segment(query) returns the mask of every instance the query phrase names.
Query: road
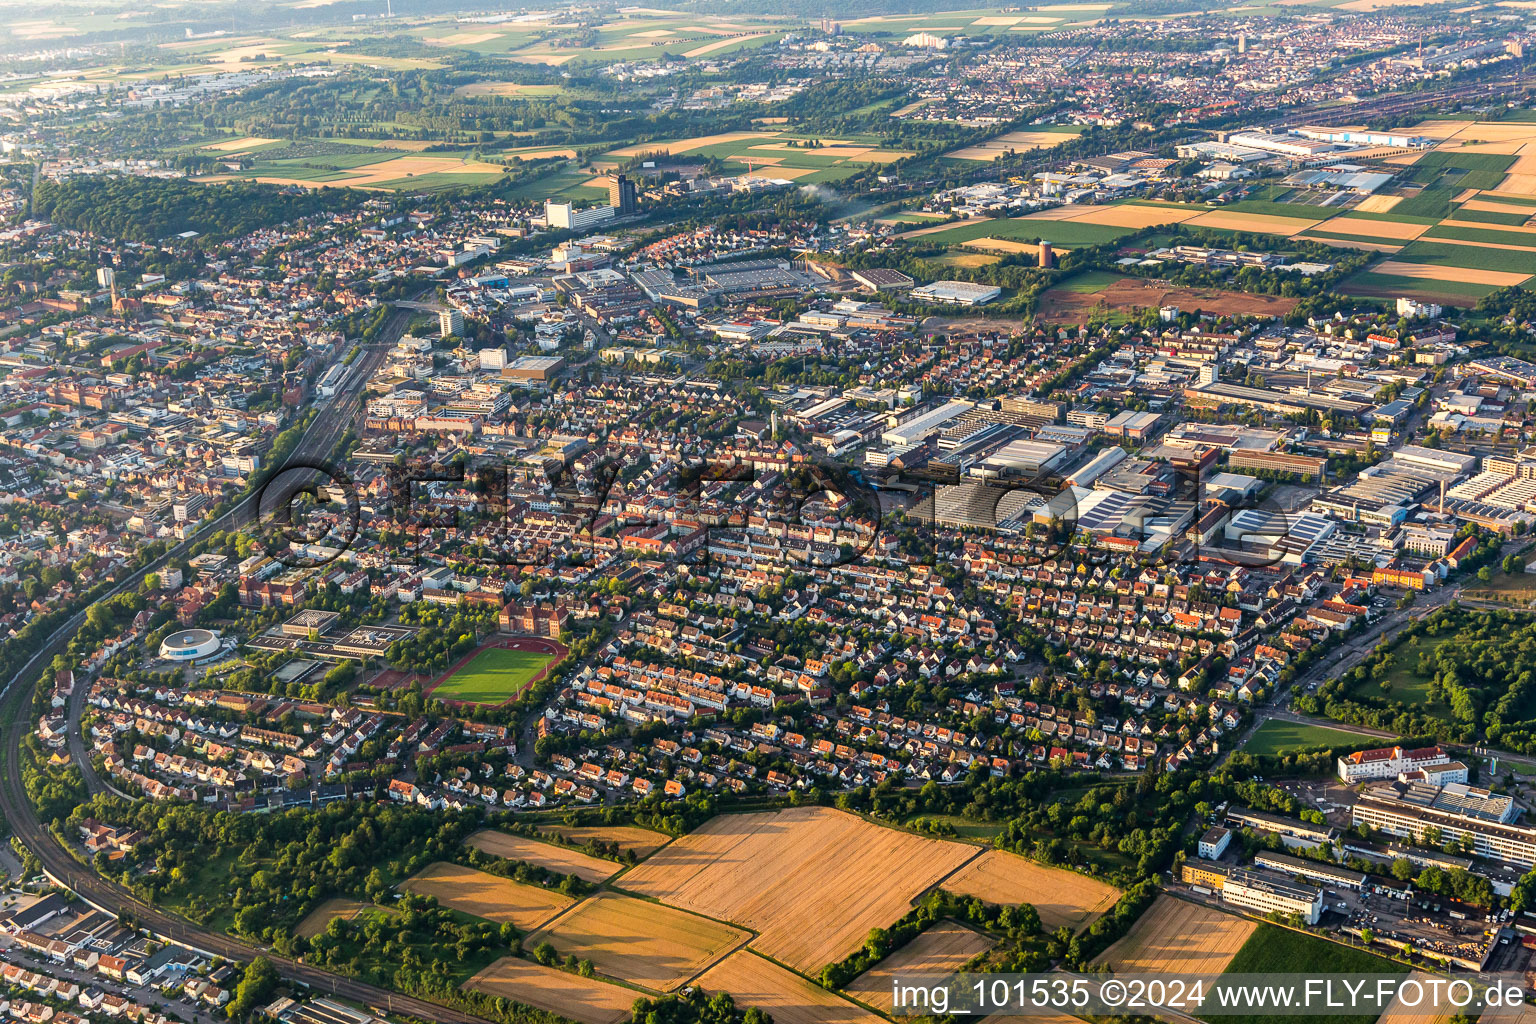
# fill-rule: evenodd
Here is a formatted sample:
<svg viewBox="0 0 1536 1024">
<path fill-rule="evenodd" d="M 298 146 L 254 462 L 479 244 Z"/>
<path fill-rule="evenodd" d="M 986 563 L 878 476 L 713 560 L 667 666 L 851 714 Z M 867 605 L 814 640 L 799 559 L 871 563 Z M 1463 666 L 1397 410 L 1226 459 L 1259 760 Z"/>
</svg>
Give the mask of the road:
<svg viewBox="0 0 1536 1024">
<path fill-rule="evenodd" d="M 1241 750 L 1250 735 L 1271 719 L 1319 726 L 1396 739 L 1395 733 L 1308 715 L 1295 710 L 1292 703 L 1294 697 L 1346 672 L 1370 654 L 1377 644 L 1410 622 L 1422 618 L 1458 599 L 1468 580 L 1420 594 L 1407 608 L 1392 608 L 1360 632 L 1346 638 L 1341 645 L 1293 680 L 1286 692 L 1274 694 L 1269 704 L 1255 710 L 1251 725 L 1229 745 L 1216 764 L 1221 765 L 1234 753 Z M 1466 750 L 1536 767 L 1536 759 L 1506 752 L 1486 751 L 1482 748 L 1443 743 L 1445 747 L 1455 750 Z M 1521 537 L 1505 541 L 1491 564 L 1497 566 L 1504 557 L 1519 550 L 1529 543 L 1529 538 Z"/>
<path fill-rule="evenodd" d="M 0 780 L 0 811 L 14 834 L 32 851 L 50 877 L 108 913 L 125 914 L 162 937 L 230 960 L 245 961 L 264 954 L 285 978 L 365 1005 L 444 1024 L 490 1024 L 482 1018 L 351 979 L 276 954 L 248 942 L 205 929 L 139 900 L 131 891 L 100 877 L 76 860 L 42 824 L 26 794 L 21 771 L 21 743 L 31 729 L 30 701 L 34 684 L 54 656 L 63 651 L 85 621 L 85 609 L 71 617 L 0 691 L 0 754 L 4 759 Z M 364 349 L 360 365 L 341 392 L 321 408 L 301 438 L 290 460 L 324 460 L 350 423 L 361 402 L 363 383 L 408 321 L 409 314 L 399 310 L 387 323 L 382 344 Z M 216 520 L 207 523 L 199 535 L 238 525 L 255 512 L 258 491 L 243 498 Z M 142 571 L 153 572 L 186 552 L 191 542 L 183 542 Z M 135 573 L 104 596 L 109 597 L 137 588 L 143 573 Z M 83 706 L 83 683 L 71 707 L 71 732 L 78 734 L 77 708 Z M 94 776 L 97 793 L 104 786 L 87 759 L 81 762 L 89 787 Z"/>
</svg>

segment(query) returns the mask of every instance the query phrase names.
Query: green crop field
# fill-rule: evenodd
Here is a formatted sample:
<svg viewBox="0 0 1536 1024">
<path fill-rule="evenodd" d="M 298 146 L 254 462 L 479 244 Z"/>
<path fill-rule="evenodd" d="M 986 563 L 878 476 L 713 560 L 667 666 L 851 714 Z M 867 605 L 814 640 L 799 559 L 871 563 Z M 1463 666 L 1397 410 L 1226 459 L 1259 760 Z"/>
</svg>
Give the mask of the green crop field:
<svg viewBox="0 0 1536 1024">
<path fill-rule="evenodd" d="M 1310 935 L 1271 925 L 1260 925 L 1228 965 L 1223 974 L 1294 974 L 1315 975 L 1327 973 L 1386 975 L 1406 974 L 1410 970 L 1407 965 L 1376 956 L 1362 949 L 1349 947 Z M 1379 1008 L 1371 1012 L 1312 1017 L 1312 1020 L 1329 1024 L 1373 1024 L 1381 1014 Z M 1221 1016 L 1222 1024 L 1264 1024 L 1275 1019 L 1273 1015 Z"/>
<path fill-rule="evenodd" d="M 1374 738 L 1364 734 L 1308 724 L 1277 720 L 1271 720 L 1264 723 L 1241 748 L 1246 753 L 1260 755 L 1277 755 L 1298 750 L 1329 746 L 1357 746 Z"/>
<path fill-rule="evenodd" d="M 432 690 L 432 696 L 441 699 L 493 705 L 506 702 L 524 690 L 545 667 L 555 660 L 556 656 L 548 653 L 497 648 L 489 648 L 479 652 L 468 663 L 445 679 Z"/>
<path fill-rule="evenodd" d="M 923 236 L 924 243 L 954 244 L 979 238 L 990 237 L 1036 242 L 1044 237 L 1058 246 L 1093 245 L 1111 241 L 1131 233 L 1134 229 L 1065 221 L 1032 220 L 1027 218 L 999 218 L 970 221 L 946 231 Z"/>
<path fill-rule="evenodd" d="M 1536 253 L 1503 248 L 1450 244 L 1422 239 L 1410 243 L 1393 258 L 1399 261 L 1461 268 L 1531 274 L 1536 274 Z"/>
</svg>

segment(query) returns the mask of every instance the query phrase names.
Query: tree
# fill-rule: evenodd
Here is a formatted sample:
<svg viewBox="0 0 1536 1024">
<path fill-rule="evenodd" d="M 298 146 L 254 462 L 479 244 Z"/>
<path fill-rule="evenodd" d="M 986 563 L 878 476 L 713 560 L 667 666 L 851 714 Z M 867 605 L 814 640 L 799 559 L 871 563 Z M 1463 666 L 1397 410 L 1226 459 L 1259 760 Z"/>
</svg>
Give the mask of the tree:
<svg viewBox="0 0 1536 1024">
<path fill-rule="evenodd" d="M 228 1015 L 233 1019 L 246 1017 L 266 1002 L 278 984 L 279 976 L 271 962 L 265 956 L 256 956 L 249 965 L 227 1008 Z"/>
<path fill-rule="evenodd" d="M 1416 872 L 1413 863 L 1406 857 L 1399 857 L 1392 862 L 1391 871 L 1394 877 L 1400 881 L 1407 881 L 1413 878 Z"/>
</svg>

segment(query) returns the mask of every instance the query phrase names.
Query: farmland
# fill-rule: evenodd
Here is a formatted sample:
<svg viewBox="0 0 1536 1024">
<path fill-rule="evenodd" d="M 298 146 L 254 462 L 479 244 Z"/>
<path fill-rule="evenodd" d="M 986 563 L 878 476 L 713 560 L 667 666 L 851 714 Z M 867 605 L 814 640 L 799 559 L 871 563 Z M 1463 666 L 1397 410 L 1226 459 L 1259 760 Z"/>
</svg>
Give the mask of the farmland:
<svg viewBox="0 0 1536 1024">
<path fill-rule="evenodd" d="M 861 1001 L 888 1013 L 893 1009 L 891 990 L 893 979 L 924 974 L 936 975 L 953 973 L 975 956 L 991 947 L 992 943 L 988 937 L 964 925 L 949 920 L 932 926 L 907 945 L 861 975 L 846 990 Z"/>
<path fill-rule="evenodd" d="M 738 950 L 720 961 L 699 978 L 699 984 L 707 992 L 729 992 L 740 1005 L 760 1007 L 769 1013 L 776 1024 L 880 1024 L 882 1018 L 749 950 Z"/>
<path fill-rule="evenodd" d="M 491 964 L 467 981 L 463 987 L 503 997 L 586 1024 L 616 1024 L 627 1019 L 636 994 L 633 990 L 532 963 L 517 957 L 504 957 Z"/>
<path fill-rule="evenodd" d="M 1086 282 L 1074 278 L 1047 291 L 1042 297 L 1041 315 L 1050 318 L 1067 318 L 1084 316 L 1101 303 L 1109 310 L 1127 313 L 1173 305 L 1185 310 L 1224 314 L 1285 315 L 1297 305 L 1297 299 L 1253 294 L 1223 289 L 1171 288 L 1160 282 L 1138 278 L 1090 279 Z"/>
<path fill-rule="evenodd" d="M 590 960 L 601 974 L 657 991 L 672 991 L 750 937 L 747 933 L 707 918 L 629 896 L 603 892 L 585 900 L 524 941 L 531 948 L 547 941 L 559 951 Z"/>
<path fill-rule="evenodd" d="M 793 132 L 773 131 L 738 131 L 705 136 L 649 142 L 620 147 L 606 154 L 607 159 L 660 155 L 701 159 L 720 159 L 727 173 L 753 172 L 759 175 L 810 183 L 841 180 L 873 164 L 883 164 L 912 154 L 906 151 L 888 150 L 862 138 L 820 139 L 811 140 Z"/>
<path fill-rule="evenodd" d="M 594 883 L 604 881 L 618 871 L 619 866 L 613 862 L 600 859 L 566 847 L 493 830 L 483 830 L 468 837 L 467 844 L 492 855 L 510 860 L 523 861 L 563 874 L 573 874 L 585 881 Z"/>
<path fill-rule="evenodd" d="M 1102 954 L 1099 960 L 1115 971 L 1126 973 L 1171 973 L 1220 974 L 1257 928 L 1252 921 L 1162 894 L 1141 917 L 1127 934 Z"/>
<path fill-rule="evenodd" d="M 885 927 L 908 911 L 911 900 L 977 854 L 974 847 L 922 838 L 871 824 L 853 815 L 824 808 L 800 808 L 787 811 L 718 816 L 696 831 L 676 841 L 623 876 L 624 888 L 675 906 L 757 930 L 751 947 L 807 974 L 848 955 L 873 927 Z"/>
<path fill-rule="evenodd" d="M 671 837 L 664 834 L 633 826 L 574 826 L 552 825 L 544 827 L 543 831 L 567 839 L 580 845 L 590 842 L 617 846 L 620 852 L 632 849 L 636 856 L 643 859 L 670 841 Z"/>
<path fill-rule="evenodd" d="M 1044 866 L 1010 853 L 994 850 L 985 853 L 945 880 L 941 887 L 956 894 L 974 896 L 989 903 L 1009 905 L 1028 903 L 1034 905 L 1047 932 L 1065 925 L 1075 931 L 1085 927 L 1112 906 L 1121 893 L 1114 887 L 1079 873 Z"/>
<path fill-rule="evenodd" d="M 1344 973 L 1369 974 L 1405 974 L 1410 970 L 1406 965 L 1378 957 L 1361 949 L 1348 947 L 1314 936 L 1267 924 L 1259 926 L 1230 962 L 1224 974 L 1255 974 L 1253 975 Z M 1335 1024 L 1372 1024 L 1379 1016 L 1374 1012 L 1313 1018 Z M 1222 1018 L 1235 1024 L 1258 1024 L 1273 1018 L 1239 1016 Z"/>
<path fill-rule="evenodd" d="M 498 923 L 509 922 L 526 931 L 537 927 L 574 902 L 570 898 L 534 885 L 520 883 L 471 868 L 446 862 L 435 862 L 403 884 L 408 890 L 434 897 L 445 907 Z"/>
<path fill-rule="evenodd" d="M 1357 746 L 1373 738 L 1369 735 L 1321 726 L 1276 720 L 1272 719 L 1264 723 L 1248 740 L 1242 748 L 1246 753 L 1264 755 L 1276 755 L 1298 750 L 1331 746 Z"/>
</svg>

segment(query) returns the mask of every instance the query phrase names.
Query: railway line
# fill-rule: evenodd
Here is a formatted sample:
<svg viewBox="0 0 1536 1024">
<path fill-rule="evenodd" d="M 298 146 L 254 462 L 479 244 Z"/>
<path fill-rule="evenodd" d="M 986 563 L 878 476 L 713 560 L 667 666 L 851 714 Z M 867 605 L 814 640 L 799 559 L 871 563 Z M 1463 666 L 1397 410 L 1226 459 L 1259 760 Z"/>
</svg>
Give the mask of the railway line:
<svg viewBox="0 0 1536 1024">
<path fill-rule="evenodd" d="M 22 744 L 31 727 L 30 695 L 45 666 L 67 647 L 86 619 L 83 608 L 64 623 L 40 650 L 0 689 L 0 812 L 14 835 L 35 855 L 48 876 L 102 911 L 128 917 L 157 936 L 226 959 L 247 961 L 259 955 L 267 957 L 282 976 L 313 990 L 438 1024 L 491 1024 L 484 1018 L 349 978 L 274 953 L 253 943 L 209 930 L 145 902 L 128 889 L 100 877 L 70 853 L 39 818 L 26 793 L 22 772 Z M 410 315 L 398 309 L 387 323 L 384 343 L 364 349 L 341 391 L 327 402 L 307 428 L 289 459 L 298 462 L 319 462 L 330 454 L 361 406 L 364 385 L 388 346 L 403 329 Z M 209 522 L 198 535 L 244 524 L 258 513 L 259 489 L 241 499 L 216 520 Z M 144 573 L 153 572 L 185 553 L 193 542 L 187 540 L 112 589 L 103 600 L 135 588 Z M 82 745 L 76 755 L 90 792 L 102 792 L 107 788 L 92 767 Z M 76 735 L 83 707 L 84 686 L 78 687 L 70 707 L 70 733 Z"/>
</svg>

